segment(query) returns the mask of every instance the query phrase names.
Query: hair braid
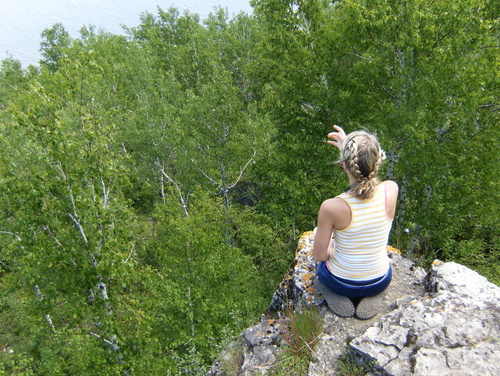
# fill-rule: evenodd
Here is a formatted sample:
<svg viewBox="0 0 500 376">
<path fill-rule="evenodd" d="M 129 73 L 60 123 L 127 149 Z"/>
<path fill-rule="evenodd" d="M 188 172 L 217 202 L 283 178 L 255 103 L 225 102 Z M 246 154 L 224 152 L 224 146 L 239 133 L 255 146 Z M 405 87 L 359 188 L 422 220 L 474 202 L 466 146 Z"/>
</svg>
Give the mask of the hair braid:
<svg viewBox="0 0 500 376">
<path fill-rule="evenodd" d="M 353 136 L 350 142 L 346 145 L 348 149 L 349 153 L 349 168 L 351 172 L 356 179 L 357 180 L 361 180 L 363 176 L 360 170 L 358 163 L 358 158 L 357 145 L 355 140 Z"/>
<path fill-rule="evenodd" d="M 373 170 L 369 173 L 368 178 L 371 180 L 376 178 L 379 171 L 380 167 L 382 163 L 383 158 L 381 150 L 379 150 L 379 155 L 373 167 Z"/>
<path fill-rule="evenodd" d="M 350 190 L 355 196 L 363 200 L 371 198 L 378 183 L 377 177 L 383 158 L 383 153 L 375 136 L 369 134 L 363 131 L 358 131 L 350 134 L 346 137 L 342 151 L 342 155 L 341 162 L 345 162 L 348 169 L 356 181 Z"/>
</svg>

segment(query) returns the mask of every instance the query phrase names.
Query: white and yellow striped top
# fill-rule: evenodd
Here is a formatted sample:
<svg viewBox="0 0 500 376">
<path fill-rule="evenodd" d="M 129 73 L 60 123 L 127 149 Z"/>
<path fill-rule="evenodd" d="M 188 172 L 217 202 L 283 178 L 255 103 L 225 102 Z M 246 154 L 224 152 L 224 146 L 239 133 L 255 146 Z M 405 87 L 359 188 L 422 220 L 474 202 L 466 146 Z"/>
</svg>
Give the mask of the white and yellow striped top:
<svg viewBox="0 0 500 376">
<path fill-rule="evenodd" d="M 387 272 L 389 267 L 389 260 L 386 248 L 393 220 L 387 216 L 386 207 L 386 193 L 384 184 L 379 184 L 372 198 L 368 200 L 361 200 L 346 192 L 338 196 L 348 204 L 351 210 L 351 222 L 348 227 L 342 230 L 334 230 L 335 250 L 327 263 L 327 267 L 333 275 L 342 278 L 360 281 L 369 280 L 384 276 Z"/>
</svg>

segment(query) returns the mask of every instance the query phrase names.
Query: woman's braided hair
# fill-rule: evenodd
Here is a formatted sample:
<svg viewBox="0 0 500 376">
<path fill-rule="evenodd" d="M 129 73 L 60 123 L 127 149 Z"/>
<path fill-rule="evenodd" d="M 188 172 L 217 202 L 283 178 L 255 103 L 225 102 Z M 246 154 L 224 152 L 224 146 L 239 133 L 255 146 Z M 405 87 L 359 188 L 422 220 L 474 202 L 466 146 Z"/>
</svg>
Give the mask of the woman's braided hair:
<svg viewBox="0 0 500 376">
<path fill-rule="evenodd" d="M 373 195 L 375 187 L 378 183 L 377 175 L 383 159 L 384 159 L 384 154 L 376 137 L 364 131 L 356 131 L 347 135 L 343 143 L 340 162 L 345 163 L 347 168 L 356 180 L 356 183 L 350 187 L 350 192 L 356 197 L 363 200 L 370 199 Z"/>
</svg>

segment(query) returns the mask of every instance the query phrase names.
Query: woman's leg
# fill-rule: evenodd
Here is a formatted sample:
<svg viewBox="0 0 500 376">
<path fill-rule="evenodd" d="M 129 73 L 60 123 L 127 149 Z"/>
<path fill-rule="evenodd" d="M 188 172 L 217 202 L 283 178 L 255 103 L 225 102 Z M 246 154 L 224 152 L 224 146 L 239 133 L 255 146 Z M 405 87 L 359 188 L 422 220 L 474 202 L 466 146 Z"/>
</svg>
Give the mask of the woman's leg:
<svg viewBox="0 0 500 376">
<path fill-rule="evenodd" d="M 384 278 L 378 283 L 366 292 L 366 297 L 361 300 L 358 304 L 356 308 L 356 317 L 360 319 L 369 319 L 373 317 L 380 311 L 385 295 L 385 290 L 389 285 L 392 279 L 392 270 L 393 269 L 389 268 L 388 272 Z"/>
<path fill-rule="evenodd" d="M 385 276 L 373 280 L 365 281 L 358 281 L 342 279 L 331 274 L 326 265 L 326 262 L 319 262 L 317 269 L 317 275 L 319 280 L 332 291 L 337 294 L 345 296 L 354 299 L 359 299 L 371 296 L 374 296 L 385 290 L 389 285 L 392 279 L 392 270 L 390 267 Z"/>
<path fill-rule="evenodd" d="M 348 297 L 334 292 L 339 290 L 334 280 L 330 277 L 331 275 L 329 271 L 328 271 L 324 262 L 320 262 L 318 266 L 318 273 L 317 271 L 318 280 L 315 287 L 322 294 L 331 310 L 340 317 L 352 317 L 355 313 L 355 308 L 353 303 Z"/>
<path fill-rule="evenodd" d="M 389 285 L 392 279 L 392 269 L 390 268 L 385 276 L 379 280 L 362 282 L 356 281 L 349 281 L 333 276 L 327 268 L 325 262 L 318 263 L 317 276 L 320 283 L 317 284 L 317 289 L 325 298 L 330 308 L 338 315 L 344 317 L 348 317 L 354 315 L 353 308 L 357 317 L 361 319 L 368 319 L 374 316 L 379 312 L 384 296 L 383 292 Z M 361 299 L 355 309 L 352 299 Z"/>
</svg>

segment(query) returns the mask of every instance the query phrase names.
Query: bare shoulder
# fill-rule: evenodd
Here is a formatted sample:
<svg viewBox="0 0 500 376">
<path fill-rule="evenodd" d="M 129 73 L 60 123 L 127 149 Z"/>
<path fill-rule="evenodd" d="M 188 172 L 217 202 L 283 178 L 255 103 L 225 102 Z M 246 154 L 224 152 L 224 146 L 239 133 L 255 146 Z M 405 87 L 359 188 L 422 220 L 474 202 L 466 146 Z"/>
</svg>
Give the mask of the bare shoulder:
<svg viewBox="0 0 500 376">
<path fill-rule="evenodd" d="M 344 216 L 348 212 L 350 212 L 350 208 L 346 202 L 340 198 L 336 197 L 325 200 L 321 205 L 320 212 L 333 216 L 333 218 L 340 217 Z"/>
<path fill-rule="evenodd" d="M 397 195 L 399 191 L 399 187 L 397 183 L 395 181 L 389 180 L 387 180 L 382 183 L 385 187 L 386 188 L 389 195 Z"/>
<path fill-rule="evenodd" d="M 342 208 L 347 205 L 344 200 L 338 197 L 334 197 L 326 200 L 322 203 L 321 208 L 323 208 L 326 210 L 334 210 Z"/>
</svg>

